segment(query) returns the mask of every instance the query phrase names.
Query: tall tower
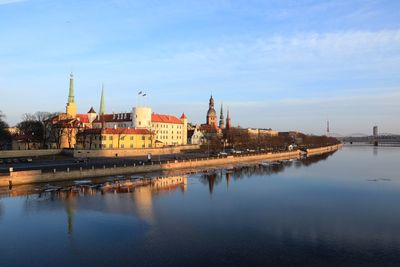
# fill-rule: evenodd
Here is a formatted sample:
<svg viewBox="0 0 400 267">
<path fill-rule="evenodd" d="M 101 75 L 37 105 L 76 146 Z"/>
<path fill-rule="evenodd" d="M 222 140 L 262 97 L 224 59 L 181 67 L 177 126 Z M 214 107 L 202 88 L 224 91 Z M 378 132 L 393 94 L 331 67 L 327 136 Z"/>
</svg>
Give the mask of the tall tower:
<svg viewBox="0 0 400 267">
<path fill-rule="evenodd" d="M 101 99 L 100 104 L 99 114 L 102 115 L 106 114 L 105 113 L 105 108 L 104 93 L 104 83 L 102 83 Z"/>
<path fill-rule="evenodd" d="M 187 143 L 187 118 L 185 114 L 186 113 L 183 113 L 180 118 L 181 122 L 183 123 L 182 128 L 183 126 L 182 131 L 182 145 L 186 145 Z"/>
<path fill-rule="evenodd" d="M 329 138 L 330 133 L 330 129 L 329 120 L 327 120 L 327 125 L 326 134 Z"/>
<path fill-rule="evenodd" d="M 70 77 L 70 81 L 69 92 L 68 101 L 66 105 L 66 114 L 74 118 L 76 117 L 77 109 L 74 96 L 74 84 L 73 75 L 71 72 Z"/>
<path fill-rule="evenodd" d="M 226 127 L 226 129 L 230 129 L 231 127 L 231 120 L 230 116 L 229 107 L 227 109 Z"/>
<path fill-rule="evenodd" d="M 212 127 L 217 128 L 217 117 L 216 112 L 214 108 L 214 100 L 212 96 L 212 94 L 209 101 L 209 110 L 208 108 L 206 123 L 209 125 L 214 126 Z"/>
<path fill-rule="evenodd" d="M 219 124 L 220 129 L 224 129 L 225 128 L 225 124 L 223 112 L 223 104 L 221 103 L 220 115 Z"/>
</svg>

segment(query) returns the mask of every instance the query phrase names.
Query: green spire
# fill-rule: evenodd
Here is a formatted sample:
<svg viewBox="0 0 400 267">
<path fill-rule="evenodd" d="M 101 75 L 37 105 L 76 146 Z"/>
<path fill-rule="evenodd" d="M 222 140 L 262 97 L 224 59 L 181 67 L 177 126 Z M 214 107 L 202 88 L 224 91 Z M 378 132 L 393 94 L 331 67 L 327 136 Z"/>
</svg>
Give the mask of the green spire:
<svg viewBox="0 0 400 267">
<path fill-rule="evenodd" d="M 105 108 L 104 93 L 104 83 L 102 83 L 102 87 L 101 98 L 100 107 L 99 114 L 101 115 L 105 114 Z"/>
<path fill-rule="evenodd" d="M 75 102 L 74 95 L 74 85 L 73 74 L 71 71 L 70 78 L 70 85 L 69 90 L 68 103 L 73 103 Z"/>
</svg>

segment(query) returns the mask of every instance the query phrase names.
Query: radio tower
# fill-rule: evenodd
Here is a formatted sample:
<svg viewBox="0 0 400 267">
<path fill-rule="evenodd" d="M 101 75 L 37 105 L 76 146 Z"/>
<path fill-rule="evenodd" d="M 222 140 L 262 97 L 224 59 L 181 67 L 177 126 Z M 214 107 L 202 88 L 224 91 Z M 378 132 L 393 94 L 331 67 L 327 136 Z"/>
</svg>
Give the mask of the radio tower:
<svg viewBox="0 0 400 267">
<path fill-rule="evenodd" d="M 330 133 L 329 120 L 327 120 L 327 125 L 326 134 L 329 138 Z"/>
</svg>

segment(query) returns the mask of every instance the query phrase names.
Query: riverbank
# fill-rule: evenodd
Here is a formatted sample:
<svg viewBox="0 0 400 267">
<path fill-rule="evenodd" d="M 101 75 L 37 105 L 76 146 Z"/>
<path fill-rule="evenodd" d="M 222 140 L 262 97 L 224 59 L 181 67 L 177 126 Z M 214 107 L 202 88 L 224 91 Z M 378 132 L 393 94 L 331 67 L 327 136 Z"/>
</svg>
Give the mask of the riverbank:
<svg viewBox="0 0 400 267">
<path fill-rule="evenodd" d="M 265 160 L 277 160 L 294 159 L 298 158 L 302 155 L 302 151 L 296 150 L 296 151 L 272 153 L 266 153 L 251 155 L 240 155 L 215 158 L 201 158 L 185 160 L 175 160 L 160 164 L 155 162 L 147 165 L 125 165 L 122 167 L 104 168 L 97 168 L 83 169 L 71 171 L 67 168 L 66 171 L 55 171 L 51 173 L 44 173 L 40 170 L 13 172 L 0 177 L 0 186 L 5 186 L 27 184 L 38 183 L 59 182 L 63 181 L 85 179 L 90 178 L 117 175 L 158 172 L 179 169 L 193 169 L 203 167 L 220 166 L 245 162 L 253 162 Z M 314 155 L 328 153 L 340 149 L 343 145 L 337 145 L 311 149 L 307 149 L 307 155 Z"/>
</svg>

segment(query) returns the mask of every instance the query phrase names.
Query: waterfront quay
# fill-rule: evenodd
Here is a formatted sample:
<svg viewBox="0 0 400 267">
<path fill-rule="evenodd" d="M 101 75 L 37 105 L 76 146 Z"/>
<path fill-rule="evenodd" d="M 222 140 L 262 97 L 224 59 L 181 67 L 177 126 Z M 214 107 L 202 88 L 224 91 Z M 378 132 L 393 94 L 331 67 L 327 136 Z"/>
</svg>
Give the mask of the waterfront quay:
<svg viewBox="0 0 400 267">
<path fill-rule="evenodd" d="M 113 165 L 107 168 L 105 165 L 98 167 L 89 164 L 86 168 L 80 166 L 78 170 L 72 170 L 68 168 L 64 170 L 53 170 L 53 172 L 44 172 L 41 170 L 11 171 L 0 176 L 0 186 L 7 186 L 36 183 L 57 182 L 63 181 L 84 179 L 94 177 L 98 177 L 127 174 L 157 172 L 181 169 L 192 169 L 209 166 L 218 166 L 230 164 L 238 164 L 242 162 L 262 161 L 265 160 L 271 161 L 276 160 L 295 159 L 305 155 L 314 155 L 328 153 L 339 149 L 342 145 L 337 145 L 310 149 L 303 151 L 298 150 L 272 153 L 257 153 L 238 155 L 208 157 L 201 157 L 186 159 L 176 159 L 161 161 L 141 161 L 140 163 L 126 164 L 122 166 Z"/>
</svg>

